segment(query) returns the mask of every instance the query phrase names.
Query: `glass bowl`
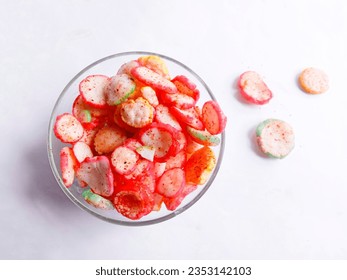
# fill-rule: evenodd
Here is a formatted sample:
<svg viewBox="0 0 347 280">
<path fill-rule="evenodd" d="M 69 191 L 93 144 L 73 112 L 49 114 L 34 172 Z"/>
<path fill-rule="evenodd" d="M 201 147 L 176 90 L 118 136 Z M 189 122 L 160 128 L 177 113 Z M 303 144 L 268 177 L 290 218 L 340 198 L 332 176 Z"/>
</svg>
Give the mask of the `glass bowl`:
<svg viewBox="0 0 347 280">
<path fill-rule="evenodd" d="M 137 51 L 135 52 L 127 52 L 111 55 L 101 59 L 91 64 L 79 72 L 65 87 L 57 100 L 52 112 L 49 123 L 48 142 L 48 157 L 52 171 L 60 187 L 70 200 L 82 209 L 95 216 L 105 221 L 120 225 L 135 226 L 149 225 L 165 221 L 174 217 L 188 209 L 198 201 L 207 191 L 213 182 L 217 174 L 221 164 L 224 150 L 225 136 L 224 132 L 220 135 L 221 139 L 220 145 L 212 148 L 215 154 L 217 160 L 216 165 L 209 178 L 205 184 L 200 186 L 185 198 L 175 211 L 168 211 L 163 204 L 161 210 L 152 212 L 138 220 L 131 220 L 121 215 L 115 210 L 104 210 L 96 208 L 89 204 L 83 199 L 82 194 L 84 189 L 79 186 L 76 180 L 70 188 L 66 188 L 61 177 L 60 166 L 60 151 L 62 147 L 68 145 L 60 142 L 55 136 L 53 130 L 56 117 L 61 114 L 67 112 L 71 112 L 73 102 L 79 93 L 78 88 L 79 82 L 88 75 L 97 74 L 101 74 L 109 76 L 115 75 L 120 66 L 128 61 L 135 60 L 139 57 L 145 55 L 156 55 L 162 58 L 166 63 L 171 77 L 178 75 L 184 75 L 196 84 L 200 92 L 200 98 L 197 104 L 201 107 L 207 100 L 216 100 L 211 91 L 203 80 L 193 71 L 182 63 L 174 59 L 167 56 L 155 53 Z"/>
</svg>

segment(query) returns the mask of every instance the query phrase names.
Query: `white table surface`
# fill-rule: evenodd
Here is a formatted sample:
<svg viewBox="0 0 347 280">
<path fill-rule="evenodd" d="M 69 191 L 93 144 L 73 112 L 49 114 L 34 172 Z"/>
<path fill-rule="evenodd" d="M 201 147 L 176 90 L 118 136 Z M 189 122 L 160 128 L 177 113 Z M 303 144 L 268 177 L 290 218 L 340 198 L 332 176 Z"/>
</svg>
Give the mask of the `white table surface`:
<svg viewBox="0 0 347 280">
<path fill-rule="evenodd" d="M 347 1 L 259 1 L 158 1 L 101 1 L 97 0 L 59 1 L 0 1 L 0 79 L 1 83 L 0 122 L 1 126 L 0 195 L 0 259 L 347 259 L 347 86 Z M 187 211 L 173 219 L 156 225 L 136 228 L 112 225 L 91 216 L 74 205 L 61 191 L 52 174 L 47 160 L 46 143 L 49 117 L 55 101 L 64 87 L 75 74 L 95 60 L 116 53 L 131 50 L 151 51 L 174 57 L 192 68 L 205 80 L 219 101 L 228 118 L 226 133 L 227 141 L 224 162 L 213 185 L 199 202 Z M 284 160 L 265 159 L 259 155 L 252 139 L 256 125 L 268 117 L 280 118 L 290 123 L 296 131 L 296 149 Z M 268 105 L 256 107 L 245 103 L 240 99 L 235 85 L 238 76 L 247 69 L 260 72 L 275 95 Z M 330 90 L 325 94 L 314 96 L 307 95 L 298 88 L 296 81 L 298 73 L 307 66 L 313 66 L 326 70 L 331 80 Z"/>
</svg>

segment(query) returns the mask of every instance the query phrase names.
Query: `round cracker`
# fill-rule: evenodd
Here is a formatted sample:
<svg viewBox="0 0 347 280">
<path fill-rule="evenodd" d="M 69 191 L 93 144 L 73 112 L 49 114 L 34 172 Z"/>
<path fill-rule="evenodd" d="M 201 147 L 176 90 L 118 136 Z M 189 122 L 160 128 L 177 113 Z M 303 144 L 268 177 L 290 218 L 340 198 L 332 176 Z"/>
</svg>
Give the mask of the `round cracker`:
<svg viewBox="0 0 347 280">
<path fill-rule="evenodd" d="M 318 94 L 326 92 L 329 88 L 329 80 L 328 76 L 325 72 L 321 70 L 316 68 L 311 67 L 303 70 L 299 76 L 299 83 L 301 87 L 306 93 L 313 94 Z"/>
</svg>

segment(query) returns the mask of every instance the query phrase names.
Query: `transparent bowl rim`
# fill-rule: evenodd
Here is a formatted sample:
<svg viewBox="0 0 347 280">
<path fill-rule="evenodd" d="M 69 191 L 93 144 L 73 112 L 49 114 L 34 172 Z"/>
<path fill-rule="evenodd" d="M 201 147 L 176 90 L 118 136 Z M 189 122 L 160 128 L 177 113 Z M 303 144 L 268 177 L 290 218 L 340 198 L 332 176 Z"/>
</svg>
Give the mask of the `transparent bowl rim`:
<svg viewBox="0 0 347 280">
<path fill-rule="evenodd" d="M 182 67 L 192 74 L 205 88 L 212 100 L 216 101 L 216 99 L 212 92 L 203 79 L 192 70 L 184 64 L 168 56 L 157 53 L 144 51 L 131 51 L 127 52 L 122 52 L 107 56 L 96 61 L 86 67 L 76 74 L 72 79 L 65 87 L 59 96 L 53 108 L 50 118 L 48 130 L 47 149 L 49 163 L 55 178 L 62 190 L 72 202 L 80 208 L 100 219 L 117 225 L 134 226 L 142 226 L 160 223 L 170 219 L 184 212 L 197 202 L 207 191 L 213 182 L 219 170 L 223 158 L 225 145 L 225 132 L 221 132 L 221 140 L 219 154 L 216 165 L 209 179 L 200 192 L 187 204 L 164 216 L 150 220 L 140 221 L 142 220 L 130 221 L 125 221 L 117 220 L 101 215 L 98 213 L 94 212 L 81 203 L 65 186 L 62 182 L 60 174 L 55 164 L 54 159 L 52 143 L 52 140 L 54 136 L 53 129 L 55 120 L 53 118 L 58 107 L 61 101 L 70 87 L 80 76 L 91 68 L 107 60 L 123 56 L 140 55 L 138 56 L 149 55 L 155 55 L 172 62 Z"/>
</svg>

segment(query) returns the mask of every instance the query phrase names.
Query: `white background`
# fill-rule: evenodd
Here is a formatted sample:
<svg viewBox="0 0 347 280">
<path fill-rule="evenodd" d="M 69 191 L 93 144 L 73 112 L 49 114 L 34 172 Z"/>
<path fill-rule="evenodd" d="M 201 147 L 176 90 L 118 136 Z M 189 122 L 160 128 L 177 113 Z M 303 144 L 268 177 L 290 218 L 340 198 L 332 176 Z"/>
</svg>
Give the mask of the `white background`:
<svg viewBox="0 0 347 280">
<path fill-rule="evenodd" d="M 347 35 L 347 1 L 341 1 L 255 1 L 194 1 L 190 0 L 170 1 L 103 1 L 99 0 L 57 1 L 0 1 L 0 123 L 1 127 L 0 194 L 0 258 L 5 259 L 347 259 L 347 121 L 346 113 Z M 156 225 L 136 228 L 117 226 L 101 221 L 76 207 L 61 191 L 50 170 L 46 152 L 46 143 L 49 117 L 55 101 L 64 87 L 77 72 L 97 59 L 116 53 L 131 50 L 153 51 L 173 57 L 189 66 L 205 80 L 219 101 L 228 118 L 226 133 L 227 140 L 224 162 L 213 185 L 199 202 L 187 211 L 173 219 Z M 284 160 L 266 159 L 259 155 L 253 141 L 254 129 L 258 123 L 269 117 L 276 117 L 287 121 L 294 127 L 296 134 L 296 149 Z M 275 96 L 267 106 L 253 106 L 240 100 L 236 85 L 237 77 L 246 69 L 260 72 Z M 298 73 L 307 66 L 313 66 L 326 70 L 331 80 L 331 87 L 327 93 L 317 96 L 307 95 L 299 89 L 296 82 Z"/>
</svg>

